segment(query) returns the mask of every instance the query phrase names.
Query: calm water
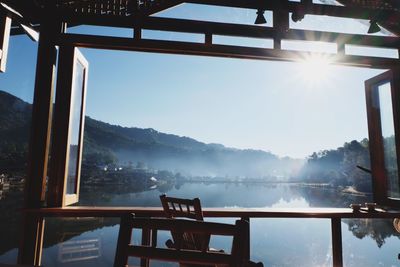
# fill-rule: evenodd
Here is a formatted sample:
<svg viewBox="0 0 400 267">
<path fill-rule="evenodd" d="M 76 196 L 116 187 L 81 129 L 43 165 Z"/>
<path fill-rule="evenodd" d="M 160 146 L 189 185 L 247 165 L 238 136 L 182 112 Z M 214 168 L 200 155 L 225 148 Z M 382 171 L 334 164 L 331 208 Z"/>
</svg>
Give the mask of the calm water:
<svg viewBox="0 0 400 267">
<path fill-rule="evenodd" d="M 159 196 L 162 192 L 172 196 L 189 198 L 200 197 L 203 207 L 296 207 L 300 208 L 311 207 L 344 207 L 352 203 L 365 203 L 369 198 L 340 194 L 332 190 L 283 184 L 274 185 L 262 184 L 240 184 L 220 183 L 216 184 L 186 183 L 179 186 L 159 188 L 139 193 L 129 193 L 123 188 L 91 188 L 82 192 L 80 205 L 125 206 L 160 206 Z M 331 247 L 330 220 L 322 219 L 251 219 L 251 259 L 257 261 L 262 261 L 265 266 L 332 266 Z M 42 261 L 44 266 L 112 266 L 119 227 L 117 219 L 82 219 L 78 221 L 51 219 L 46 220 L 45 248 Z M 397 258 L 400 248 L 399 235 L 394 231 L 390 220 L 343 220 L 342 224 L 344 256 L 345 266 L 400 266 L 400 262 Z M 222 238 L 211 239 L 211 246 L 215 248 L 222 248 L 229 252 L 229 240 Z M 16 249 L 9 249 L 0 256 L 0 262 L 11 262 L 15 260 Z M 161 232 L 158 241 L 161 245 L 171 236 L 166 232 Z M 234 222 L 234 219 L 212 219 L 216 221 Z M 157 263 L 159 267 L 167 264 Z M 2 243 L 10 241 L 1 240 Z"/>
</svg>

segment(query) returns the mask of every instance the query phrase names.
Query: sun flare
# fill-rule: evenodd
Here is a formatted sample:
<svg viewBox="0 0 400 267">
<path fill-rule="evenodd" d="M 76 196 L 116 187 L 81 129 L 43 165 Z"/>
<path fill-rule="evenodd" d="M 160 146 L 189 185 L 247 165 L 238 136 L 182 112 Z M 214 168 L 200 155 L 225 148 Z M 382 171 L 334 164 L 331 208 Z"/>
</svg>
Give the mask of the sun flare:
<svg viewBox="0 0 400 267">
<path fill-rule="evenodd" d="M 299 71 L 300 78 L 308 85 L 312 87 L 315 87 L 324 83 L 329 79 L 330 71 L 329 59 L 321 55 L 313 55 L 303 60 L 299 66 L 300 70 Z"/>
</svg>

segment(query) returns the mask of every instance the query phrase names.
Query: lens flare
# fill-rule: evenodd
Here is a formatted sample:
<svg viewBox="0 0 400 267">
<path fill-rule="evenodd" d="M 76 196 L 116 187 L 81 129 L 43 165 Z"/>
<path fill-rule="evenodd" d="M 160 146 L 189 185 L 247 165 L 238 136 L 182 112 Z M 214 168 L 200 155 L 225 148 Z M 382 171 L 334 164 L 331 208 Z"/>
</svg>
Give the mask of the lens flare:
<svg viewBox="0 0 400 267">
<path fill-rule="evenodd" d="M 301 61 L 301 64 L 299 64 L 299 69 L 298 73 L 300 77 L 303 81 L 307 85 L 311 87 L 316 87 L 322 85 L 327 82 L 329 82 L 330 68 L 332 67 L 329 65 L 330 61 L 329 58 L 321 54 L 314 54 Z"/>
</svg>

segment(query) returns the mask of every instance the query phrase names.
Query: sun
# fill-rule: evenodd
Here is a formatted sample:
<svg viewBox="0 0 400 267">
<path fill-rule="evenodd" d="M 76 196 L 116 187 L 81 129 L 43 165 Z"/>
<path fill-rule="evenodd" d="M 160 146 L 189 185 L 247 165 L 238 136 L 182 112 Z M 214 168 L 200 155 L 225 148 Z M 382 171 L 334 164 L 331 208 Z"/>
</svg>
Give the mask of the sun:
<svg viewBox="0 0 400 267">
<path fill-rule="evenodd" d="M 328 82 L 331 71 L 330 61 L 326 56 L 318 54 L 314 54 L 301 61 L 299 68 L 298 73 L 300 77 L 299 78 L 307 85 L 311 87 L 316 87 Z"/>
</svg>

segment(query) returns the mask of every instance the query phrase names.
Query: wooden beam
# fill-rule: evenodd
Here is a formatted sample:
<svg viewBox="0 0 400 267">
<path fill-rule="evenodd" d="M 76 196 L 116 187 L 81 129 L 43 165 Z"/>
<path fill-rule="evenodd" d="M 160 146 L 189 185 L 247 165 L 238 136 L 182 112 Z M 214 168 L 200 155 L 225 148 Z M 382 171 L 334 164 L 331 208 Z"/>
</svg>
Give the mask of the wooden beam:
<svg viewBox="0 0 400 267">
<path fill-rule="evenodd" d="M 272 60 L 281 61 L 302 61 L 316 54 L 320 55 L 320 53 L 315 53 L 294 51 L 273 49 L 220 45 L 209 45 L 198 43 L 194 43 L 173 41 L 151 40 L 136 40 L 131 38 L 115 37 L 98 36 L 75 34 L 62 34 L 57 43 L 60 45 L 72 45 L 80 47 L 91 48 L 130 51 L 153 52 L 175 54 L 198 55 L 205 56 L 226 57 L 246 59 Z M 341 55 L 336 57 L 335 54 L 324 54 L 332 58 L 331 64 L 345 65 L 349 66 L 366 67 L 370 67 L 386 69 L 399 64 L 399 59 L 374 58 L 376 57 Z"/>
<path fill-rule="evenodd" d="M 45 200 L 47 169 L 49 154 L 50 136 L 52 116 L 53 98 L 53 83 L 55 70 L 56 58 L 55 38 L 61 31 L 63 25 L 46 19 L 41 25 L 41 35 L 38 50 L 34 96 L 32 112 L 32 120 L 29 146 L 27 178 L 25 182 L 24 208 L 40 208 Z M 36 264 L 40 261 L 42 242 L 41 233 L 43 226 L 41 219 L 33 216 L 23 216 L 21 241 L 19 249 L 18 262 L 24 264 Z"/>
<path fill-rule="evenodd" d="M 370 212 L 364 208 L 356 212 L 349 208 L 307 208 L 303 209 L 293 208 L 209 208 L 203 208 L 204 217 L 239 218 L 327 218 L 379 218 L 392 219 L 400 217 L 400 211 L 385 211 L 380 209 Z M 25 210 L 22 212 L 30 216 L 38 215 L 44 217 L 119 217 L 134 213 L 138 217 L 163 217 L 165 214 L 163 208 L 159 207 L 104 207 L 82 206 L 71 206 L 60 208 L 46 208 Z"/>
<path fill-rule="evenodd" d="M 173 32 L 192 33 L 210 35 L 217 35 L 241 37 L 268 39 L 273 39 L 279 34 L 281 39 L 294 40 L 318 41 L 337 43 L 338 46 L 346 44 L 361 45 L 379 47 L 396 48 L 400 48 L 400 38 L 396 37 L 377 36 L 318 31 L 290 29 L 291 30 L 278 32 L 275 28 L 271 27 L 225 23 L 200 21 L 184 19 L 179 19 L 155 17 L 149 17 L 144 19 L 139 22 L 135 22 L 130 18 L 124 17 L 102 16 L 89 14 L 84 16 L 74 15 L 71 14 L 62 18 L 70 23 L 78 23 L 92 25 L 110 26 L 128 28 L 134 28 L 139 27 L 146 30 L 169 31 Z"/>
</svg>

